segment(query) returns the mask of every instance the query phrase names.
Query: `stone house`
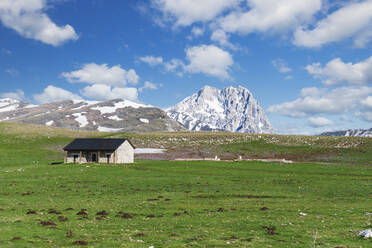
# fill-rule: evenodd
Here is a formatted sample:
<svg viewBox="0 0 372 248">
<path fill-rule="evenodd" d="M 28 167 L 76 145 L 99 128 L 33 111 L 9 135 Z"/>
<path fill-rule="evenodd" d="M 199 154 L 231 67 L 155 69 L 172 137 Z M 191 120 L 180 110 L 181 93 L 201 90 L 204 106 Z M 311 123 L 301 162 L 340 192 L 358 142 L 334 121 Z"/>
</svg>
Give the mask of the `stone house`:
<svg viewBox="0 0 372 248">
<path fill-rule="evenodd" d="M 135 147 L 133 145 L 129 140 L 125 139 L 111 139 L 89 138 L 79 138 L 74 140 L 63 149 L 65 153 L 64 158 L 64 163 L 112 163 L 116 164 L 123 163 L 134 163 L 134 151 Z"/>
</svg>

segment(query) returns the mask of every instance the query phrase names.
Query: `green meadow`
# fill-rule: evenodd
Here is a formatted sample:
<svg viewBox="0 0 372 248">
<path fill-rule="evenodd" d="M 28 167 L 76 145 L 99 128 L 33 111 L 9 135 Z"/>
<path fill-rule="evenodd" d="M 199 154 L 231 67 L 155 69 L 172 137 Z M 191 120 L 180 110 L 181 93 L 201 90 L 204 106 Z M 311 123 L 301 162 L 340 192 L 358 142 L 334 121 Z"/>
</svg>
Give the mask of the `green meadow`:
<svg viewBox="0 0 372 248">
<path fill-rule="evenodd" d="M 0 123 L 0 247 L 254 247 L 372 247 L 372 239 L 359 238 L 357 233 L 372 226 L 372 186 L 372 138 L 345 138 L 238 134 L 220 133 L 188 133 L 112 134 L 71 131 L 62 129 L 20 124 Z M 94 164 L 57 164 L 63 160 L 62 148 L 75 137 L 105 137 L 129 137 L 139 147 L 151 147 L 164 148 L 174 152 L 188 150 L 204 156 L 242 156 L 246 158 L 284 158 L 294 160 L 291 164 L 250 161 L 189 161 L 137 160 L 134 164 L 120 165 Z"/>
</svg>

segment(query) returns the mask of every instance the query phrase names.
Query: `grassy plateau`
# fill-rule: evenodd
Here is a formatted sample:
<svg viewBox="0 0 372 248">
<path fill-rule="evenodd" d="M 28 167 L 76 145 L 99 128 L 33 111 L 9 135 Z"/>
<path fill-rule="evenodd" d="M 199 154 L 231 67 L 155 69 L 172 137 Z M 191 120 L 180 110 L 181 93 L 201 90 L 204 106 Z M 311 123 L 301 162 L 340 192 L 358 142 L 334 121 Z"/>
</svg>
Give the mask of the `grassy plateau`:
<svg viewBox="0 0 372 248">
<path fill-rule="evenodd" d="M 22 124 L 0 123 L 0 247 L 207 247 L 372 247 L 372 240 L 358 237 L 358 232 L 372 227 L 372 138 L 366 138 L 286 136 L 219 133 L 124 133 L 114 134 L 70 131 L 63 129 Z M 171 154 L 193 157 L 206 157 L 217 156 L 251 158 L 255 159 L 282 158 L 293 160 L 292 164 L 254 161 L 182 161 L 137 159 L 134 164 L 118 165 L 94 164 L 52 164 L 63 160 L 62 147 L 77 137 L 110 137 L 128 137 L 138 147 L 148 147 L 165 148 Z"/>
</svg>

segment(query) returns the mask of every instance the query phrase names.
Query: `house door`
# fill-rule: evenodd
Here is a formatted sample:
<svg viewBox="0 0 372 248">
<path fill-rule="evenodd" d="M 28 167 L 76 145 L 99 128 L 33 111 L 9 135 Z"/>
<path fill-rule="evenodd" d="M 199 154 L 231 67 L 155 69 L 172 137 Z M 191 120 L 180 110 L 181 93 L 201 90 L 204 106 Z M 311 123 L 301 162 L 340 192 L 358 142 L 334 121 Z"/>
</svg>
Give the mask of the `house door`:
<svg viewBox="0 0 372 248">
<path fill-rule="evenodd" d="M 91 156 L 91 161 L 93 162 L 97 162 L 97 153 L 92 153 Z"/>
<path fill-rule="evenodd" d="M 73 162 L 76 163 L 77 161 L 79 156 L 76 154 L 74 154 L 73 157 Z"/>
<path fill-rule="evenodd" d="M 107 153 L 106 155 L 107 159 L 107 163 L 110 163 L 111 153 Z"/>
</svg>

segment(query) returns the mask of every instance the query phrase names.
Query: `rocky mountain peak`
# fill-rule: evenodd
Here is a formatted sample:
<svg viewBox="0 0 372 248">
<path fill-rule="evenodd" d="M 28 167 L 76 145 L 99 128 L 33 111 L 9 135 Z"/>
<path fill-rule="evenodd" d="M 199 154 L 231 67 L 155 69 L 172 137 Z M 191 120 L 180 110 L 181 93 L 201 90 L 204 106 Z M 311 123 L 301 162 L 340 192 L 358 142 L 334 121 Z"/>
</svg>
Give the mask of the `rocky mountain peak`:
<svg viewBox="0 0 372 248">
<path fill-rule="evenodd" d="M 190 130 L 216 130 L 236 132 L 255 133 L 272 133 L 273 129 L 264 111 L 253 97 L 249 90 L 241 86 L 235 88 L 230 86 L 220 90 L 210 86 L 204 86 L 199 92 L 192 95 L 173 107 L 167 109 L 168 116 L 181 123 Z"/>
</svg>

